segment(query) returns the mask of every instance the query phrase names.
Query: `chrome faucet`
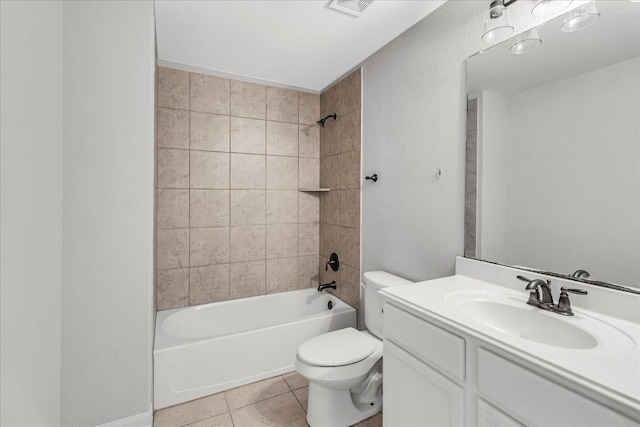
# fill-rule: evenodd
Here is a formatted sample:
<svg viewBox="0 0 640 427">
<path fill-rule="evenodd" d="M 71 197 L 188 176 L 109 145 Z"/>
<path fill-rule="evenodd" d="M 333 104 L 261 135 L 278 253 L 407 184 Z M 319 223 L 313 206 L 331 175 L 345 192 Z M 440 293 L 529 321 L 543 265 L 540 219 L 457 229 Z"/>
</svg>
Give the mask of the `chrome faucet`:
<svg viewBox="0 0 640 427">
<path fill-rule="evenodd" d="M 572 275 L 571 273 L 571 277 L 580 278 L 584 278 L 586 279 L 590 277 L 590 275 L 587 271 L 582 269 L 577 269 Z"/>
<path fill-rule="evenodd" d="M 328 288 L 337 289 L 337 286 L 336 281 L 332 281 L 331 283 L 325 284 L 320 284 L 317 289 L 318 292 L 322 292 L 323 290 Z"/>
<path fill-rule="evenodd" d="M 518 275 L 517 278 L 528 283 L 526 289 L 531 291 L 527 304 L 546 310 L 551 310 L 554 303 L 550 288 L 551 282 L 550 280 L 545 281 L 540 279 L 536 279 L 532 280 L 526 277 Z"/>
<path fill-rule="evenodd" d="M 588 293 L 587 291 L 580 289 L 569 289 L 565 287 L 562 287 L 560 296 L 557 305 L 552 308 L 553 311 L 559 314 L 567 316 L 572 316 L 574 315 L 569 298 L 567 292 L 568 292 L 580 295 L 587 295 Z"/>
</svg>

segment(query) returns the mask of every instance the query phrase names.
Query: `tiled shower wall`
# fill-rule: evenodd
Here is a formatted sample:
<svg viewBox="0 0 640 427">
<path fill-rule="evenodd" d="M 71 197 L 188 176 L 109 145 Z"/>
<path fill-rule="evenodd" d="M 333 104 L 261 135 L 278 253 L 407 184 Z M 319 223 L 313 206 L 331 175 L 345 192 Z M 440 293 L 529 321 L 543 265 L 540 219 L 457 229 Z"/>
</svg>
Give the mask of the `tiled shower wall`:
<svg viewBox="0 0 640 427">
<path fill-rule="evenodd" d="M 319 238 L 319 195 L 299 192 L 299 188 L 314 188 L 319 186 L 320 153 L 319 128 L 316 123 L 320 115 L 320 99 L 318 95 L 165 68 L 158 68 L 157 123 L 157 306 L 159 310 L 289 290 L 316 285 L 318 280 Z"/>
<path fill-rule="evenodd" d="M 321 276 L 323 283 L 335 280 L 338 284 L 337 295 L 353 307 L 360 308 L 360 191 L 361 177 L 360 173 L 361 151 L 361 70 L 358 69 L 323 93 L 320 98 L 321 117 L 337 113 L 337 120 L 328 119 L 327 124 L 320 130 L 321 152 L 320 185 L 332 190 L 321 195 L 321 251 L 320 262 Z M 336 252 L 340 259 L 340 270 L 334 273 L 331 269 L 325 272 L 325 264 L 332 252 Z"/>
<path fill-rule="evenodd" d="M 477 99 L 468 100 L 467 109 L 467 128 L 466 151 L 465 198 L 465 241 L 464 256 L 474 258 L 476 255 L 476 222 L 477 200 Z"/>
</svg>

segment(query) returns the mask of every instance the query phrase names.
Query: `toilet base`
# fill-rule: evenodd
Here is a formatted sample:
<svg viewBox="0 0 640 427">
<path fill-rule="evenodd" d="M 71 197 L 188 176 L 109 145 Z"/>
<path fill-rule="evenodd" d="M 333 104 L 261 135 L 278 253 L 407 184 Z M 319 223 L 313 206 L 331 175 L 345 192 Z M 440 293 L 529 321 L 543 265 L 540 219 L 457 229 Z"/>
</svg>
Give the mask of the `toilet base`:
<svg viewBox="0 0 640 427">
<path fill-rule="evenodd" d="M 347 427 L 373 416 L 381 411 L 382 403 L 382 395 L 378 395 L 372 405 L 366 406 L 362 405 L 362 408 L 358 408 L 354 403 L 349 389 L 333 389 L 322 386 L 310 381 L 308 395 L 308 408 L 306 417 L 308 424 L 312 427 Z"/>
</svg>

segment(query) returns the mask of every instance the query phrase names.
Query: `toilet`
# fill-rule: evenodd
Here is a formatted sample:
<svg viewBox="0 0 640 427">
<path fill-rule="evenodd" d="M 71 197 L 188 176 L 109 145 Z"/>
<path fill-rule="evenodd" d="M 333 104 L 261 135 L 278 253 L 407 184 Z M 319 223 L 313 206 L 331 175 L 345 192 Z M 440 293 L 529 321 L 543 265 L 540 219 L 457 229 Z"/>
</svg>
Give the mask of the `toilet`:
<svg viewBox="0 0 640 427">
<path fill-rule="evenodd" d="M 383 353 L 382 330 L 382 297 L 378 292 L 381 288 L 409 284 L 413 282 L 382 271 L 364 273 L 364 313 L 365 323 L 369 331 L 359 331 L 353 328 L 347 328 L 323 334 L 308 340 L 299 346 L 295 363 L 296 370 L 309 381 L 307 421 L 311 427 L 347 427 L 372 416 L 381 411 L 382 401 L 382 357 Z"/>
</svg>

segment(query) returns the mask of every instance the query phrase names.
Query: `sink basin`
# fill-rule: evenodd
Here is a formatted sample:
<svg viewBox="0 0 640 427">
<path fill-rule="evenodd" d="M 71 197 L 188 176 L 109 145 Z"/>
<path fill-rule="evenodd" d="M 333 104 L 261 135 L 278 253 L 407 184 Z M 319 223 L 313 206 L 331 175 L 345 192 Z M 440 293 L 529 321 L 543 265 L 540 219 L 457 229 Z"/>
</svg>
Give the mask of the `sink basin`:
<svg viewBox="0 0 640 427">
<path fill-rule="evenodd" d="M 589 349 L 598 346 L 598 340 L 590 333 L 570 323 L 564 318 L 554 313 L 544 311 L 538 308 L 527 305 L 524 300 L 498 294 L 483 294 L 464 293 L 450 296 L 450 301 L 462 315 L 474 321 L 504 333 L 551 346 L 574 349 Z"/>
</svg>

